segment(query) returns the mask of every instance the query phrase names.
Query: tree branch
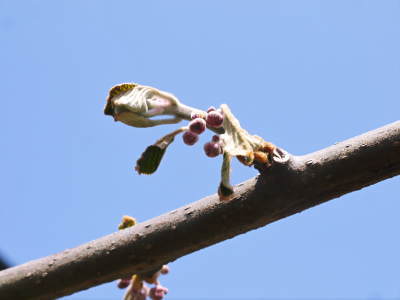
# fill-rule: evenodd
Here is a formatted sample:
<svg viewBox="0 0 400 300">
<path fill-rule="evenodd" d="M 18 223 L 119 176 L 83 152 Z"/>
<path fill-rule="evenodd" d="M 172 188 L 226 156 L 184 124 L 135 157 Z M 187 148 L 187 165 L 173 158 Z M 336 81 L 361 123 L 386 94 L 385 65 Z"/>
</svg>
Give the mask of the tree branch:
<svg viewBox="0 0 400 300">
<path fill-rule="evenodd" d="M 400 121 L 391 124 L 316 152 L 303 156 L 293 156 L 286 153 L 286 159 L 276 159 L 272 166 L 256 177 L 246 181 L 235 187 L 235 197 L 230 202 L 220 202 L 217 195 L 213 195 L 127 229 L 112 234 L 72 249 L 5 270 L 0 272 L 0 299 L 49 299 L 70 294 L 103 283 L 133 274 L 148 271 L 195 251 L 286 217 L 321 203 L 383 180 L 400 174 Z"/>
</svg>

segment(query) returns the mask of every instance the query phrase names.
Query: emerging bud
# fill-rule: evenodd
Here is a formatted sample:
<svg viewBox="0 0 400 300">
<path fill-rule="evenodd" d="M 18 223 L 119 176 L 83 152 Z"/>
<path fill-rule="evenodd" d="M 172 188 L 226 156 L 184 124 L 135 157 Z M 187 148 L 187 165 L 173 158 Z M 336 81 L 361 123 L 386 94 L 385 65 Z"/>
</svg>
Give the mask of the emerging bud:
<svg viewBox="0 0 400 300">
<path fill-rule="evenodd" d="M 223 116 L 220 112 L 216 111 L 210 111 L 212 112 L 208 113 L 206 121 L 208 126 L 212 127 L 217 128 L 221 127 L 223 123 Z"/>
<path fill-rule="evenodd" d="M 164 296 L 168 293 L 168 289 L 167 288 L 160 285 L 156 285 L 156 286 L 150 289 L 149 294 L 149 295 L 152 300 L 162 300 Z"/>
<path fill-rule="evenodd" d="M 200 134 L 204 132 L 206 128 L 206 121 L 203 119 L 201 118 L 197 118 L 193 120 L 189 123 L 189 130 L 197 134 Z"/>
<path fill-rule="evenodd" d="M 175 137 L 179 134 L 186 131 L 188 127 L 182 127 L 164 136 L 155 143 L 155 144 L 148 146 L 136 163 L 135 170 L 140 174 L 151 174 L 155 172 L 159 166 L 168 146 L 173 142 Z"/>
<path fill-rule="evenodd" d="M 220 142 L 220 138 L 219 135 L 214 135 L 212 138 L 212 142 L 219 143 Z"/>
<path fill-rule="evenodd" d="M 136 225 L 137 222 L 136 221 L 133 217 L 127 216 L 123 216 L 122 221 L 119 225 L 118 229 L 120 230 L 128 228 L 133 226 Z"/>
<path fill-rule="evenodd" d="M 177 98 L 171 94 L 154 88 L 133 83 L 124 83 L 113 87 L 110 91 L 104 111 L 105 114 L 113 116 L 115 121 L 120 121 L 130 126 L 142 128 L 147 127 L 151 127 L 166 124 L 175 124 L 181 121 L 183 119 L 176 115 L 177 110 L 181 104 Z M 171 116 L 171 115 L 175 117 L 171 118 L 151 119 L 151 117 L 158 116 Z"/>
<path fill-rule="evenodd" d="M 165 275 L 169 273 L 169 269 L 168 265 L 163 265 L 160 271 L 161 273 L 161 274 Z"/>
<path fill-rule="evenodd" d="M 215 157 L 222 153 L 222 149 L 220 144 L 215 142 L 209 142 L 205 144 L 204 147 L 205 154 L 209 157 Z"/>
<path fill-rule="evenodd" d="M 123 289 L 127 288 L 129 285 L 131 281 L 131 279 L 129 278 L 122 278 L 124 279 L 120 279 L 118 282 L 118 288 Z"/>
<path fill-rule="evenodd" d="M 214 106 L 210 106 L 207 110 L 207 114 L 208 113 L 212 111 L 216 111 L 216 108 Z"/>
<path fill-rule="evenodd" d="M 186 131 L 183 135 L 183 140 L 185 144 L 190 145 L 194 145 L 198 140 L 199 139 L 198 134 L 195 133 L 191 131 Z"/>
</svg>

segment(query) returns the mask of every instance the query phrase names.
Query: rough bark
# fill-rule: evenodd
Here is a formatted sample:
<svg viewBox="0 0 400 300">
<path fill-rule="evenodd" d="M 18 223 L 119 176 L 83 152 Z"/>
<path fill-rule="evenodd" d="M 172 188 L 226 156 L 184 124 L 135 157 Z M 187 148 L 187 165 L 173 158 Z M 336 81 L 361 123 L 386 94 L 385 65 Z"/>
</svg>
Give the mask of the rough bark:
<svg viewBox="0 0 400 300">
<path fill-rule="evenodd" d="M 236 186 L 234 199 L 229 202 L 220 202 L 217 195 L 212 195 L 125 230 L 120 231 L 72 249 L 5 270 L 0 272 L 0 299 L 51 299 L 69 294 L 134 273 L 146 272 L 195 251 L 265 225 L 345 194 L 394 176 L 400 173 L 400 121 L 334 145 L 320 151 L 303 156 L 293 156 L 287 153 L 285 159 L 276 160 L 267 171 Z"/>
</svg>

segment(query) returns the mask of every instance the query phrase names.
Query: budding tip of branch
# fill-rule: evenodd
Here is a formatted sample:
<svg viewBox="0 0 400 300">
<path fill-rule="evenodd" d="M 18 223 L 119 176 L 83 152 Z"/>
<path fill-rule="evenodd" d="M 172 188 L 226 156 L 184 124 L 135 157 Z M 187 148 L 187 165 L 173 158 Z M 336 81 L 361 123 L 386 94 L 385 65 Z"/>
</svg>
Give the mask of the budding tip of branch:
<svg viewBox="0 0 400 300">
<path fill-rule="evenodd" d="M 233 187 L 228 187 L 226 186 L 221 182 L 218 189 L 218 194 L 221 201 L 229 201 L 233 198 L 234 194 L 234 190 Z"/>
<path fill-rule="evenodd" d="M 125 229 L 133 226 L 137 224 L 137 221 L 133 217 L 125 215 L 126 216 L 123 216 L 121 223 L 118 227 L 119 230 Z"/>
</svg>

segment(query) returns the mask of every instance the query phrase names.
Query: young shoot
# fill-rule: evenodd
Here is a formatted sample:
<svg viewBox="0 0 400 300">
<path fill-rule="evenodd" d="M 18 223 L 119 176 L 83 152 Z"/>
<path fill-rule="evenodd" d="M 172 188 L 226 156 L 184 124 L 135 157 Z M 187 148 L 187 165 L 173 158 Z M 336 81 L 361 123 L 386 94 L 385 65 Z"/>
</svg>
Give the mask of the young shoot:
<svg viewBox="0 0 400 300">
<path fill-rule="evenodd" d="M 203 148 L 205 153 L 208 157 L 216 157 L 223 153 L 223 160 L 221 170 L 221 179 L 218 190 L 221 201 L 231 200 L 234 196 L 234 189 L 230 182 L 231 159 L 235 157 L 243 164 L 247 166 L 261 165 L 267 168 L 272 164 L 272 155 L 277 153 L 274 145 L 265 141 L 260 137 L 250 134 L 240 126 L 239 122 L 232 113 L 227 105 L 223 104 L 220 108 L 210 107 L 205 111 L 184 105 L 173 95 L 155 88 L 134 83 L 125 83 L 114 86 L 110 91 L 104 111 L 106 115 L 113 116 L 114 120 L 122 122 L 130 126 L 142 128 L 168 124 L 174 124 L 184 120 L 190 121 L 188 125 L 180 128 L 164 136 L 154 144 L 147 147 L 137 162 L 135 169 L 139 174 L 151 174 L 156 171 L 167 148 L 178 134 L 183 133 L 182 138 L 185 145 L 194 146 L 207 128 L 215 133 L 211 141 L 206 143 Z M 168 116 L 164 118 L 151 119 L 156 116 Z"/>
</svg>

